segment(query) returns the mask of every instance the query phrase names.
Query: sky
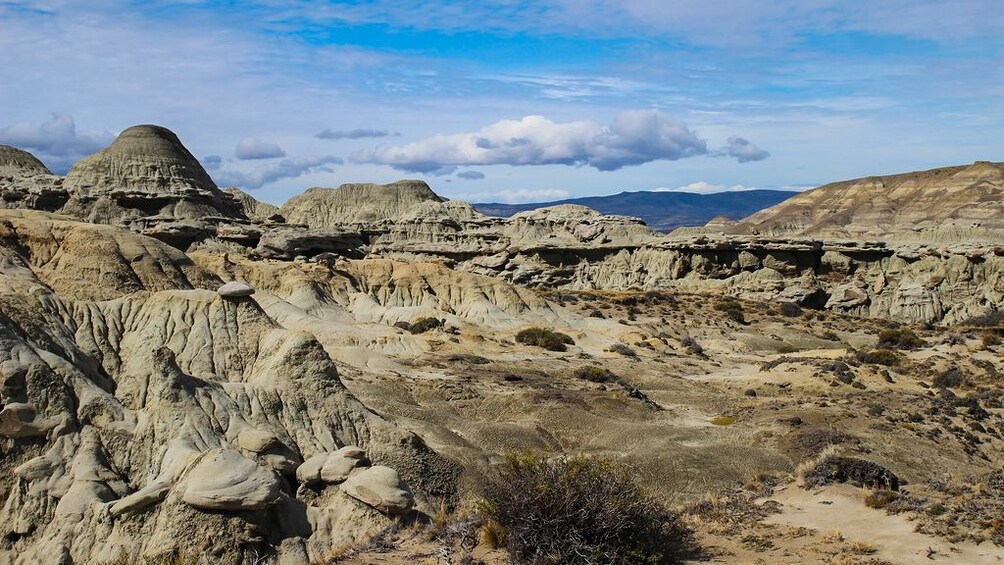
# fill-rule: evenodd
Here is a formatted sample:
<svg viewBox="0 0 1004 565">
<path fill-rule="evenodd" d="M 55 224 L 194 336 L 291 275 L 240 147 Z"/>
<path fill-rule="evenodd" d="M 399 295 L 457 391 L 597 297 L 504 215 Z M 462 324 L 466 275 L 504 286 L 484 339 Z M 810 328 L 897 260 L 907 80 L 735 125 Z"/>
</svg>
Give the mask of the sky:
<svg viewBox="0 0 1004 565">
<path fill-rule="evenodd" d="M 0 0 L 0 142 L 29 150 L 59 174 L 75 161 L 104 147 L 128 126 L 152 122 L 172 129 L 221 186 L 240 186 L 262 200 L 279 204 L 308 187 L 422 178 L 442 196 L 481 202 L 533 202 L 634 190 L 683 190 L 703 192 L 757 188 L 801 189 L 836 180 L 968 163 L 977 160 L 1004 161 L 1004 7 L 999 0 L 517 0 L 230 1 Z"/>
</svg>

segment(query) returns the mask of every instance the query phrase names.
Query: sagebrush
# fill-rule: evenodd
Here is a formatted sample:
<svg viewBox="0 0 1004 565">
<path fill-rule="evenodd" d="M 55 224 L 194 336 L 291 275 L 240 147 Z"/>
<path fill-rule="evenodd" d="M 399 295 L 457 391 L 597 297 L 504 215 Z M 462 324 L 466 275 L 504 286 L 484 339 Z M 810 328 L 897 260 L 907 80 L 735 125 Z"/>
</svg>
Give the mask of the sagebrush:
<svg viewBox="0 0 1004 565">
<path fill-rule="evenodd" d="M 654 564 L 677 563 L 692 549 L 692 533 L 681 521 L 679 516 L 642 491 L 626 471 L 607 460 L 582 457 L 566 457 L 550 460 L 531 454 L 509 455 L 498 477 L 487 486 L 482 510 L 485 518 L 498 524 L 502 530 L 501 543 L 515 562 L 534 564 Z"/>
</svg>

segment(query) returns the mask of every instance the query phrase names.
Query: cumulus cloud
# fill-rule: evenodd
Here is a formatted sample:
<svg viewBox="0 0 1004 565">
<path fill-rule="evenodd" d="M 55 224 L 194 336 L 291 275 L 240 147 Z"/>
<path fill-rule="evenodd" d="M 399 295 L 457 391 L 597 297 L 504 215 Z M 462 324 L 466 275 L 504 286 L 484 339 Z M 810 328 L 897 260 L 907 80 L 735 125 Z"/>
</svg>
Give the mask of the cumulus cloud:
<svg viewBox="0 0 1004 565">
<path fill-rule="evenodd" d="M 336 130 L 326 129 L 316 134 L 317 138 L 330 140 L 351 139 L 375 138 L 386 137 L 392 134 L 387 130 L 366 129 Z"/>
<path fill-rule="evenodd" d="M 229 170 L 223 170 L 213 174 L 214 180 L 221 186 L 235 186 L 247 189 L 256 189 L 281 179 L 299 177 L 305 174 L 317 172 L 329 172 L 333 170 L 327 165 L 342 164 L 343 159 L 332 156 L 317 156 L 313 157 L 289 158 L 262 166 L 248 173 Z"/>
<path fill-rule="evenodd" d="M 716 152 L 716 155 L 728 156 L 735 158 L 741 163 L 764 160 L 770 156 L 769 152 L 758 147 L 754 144 L 743 138 L 734 136 L 729 138 L 725 147 Z"/>
<path fill-rule="evenodd" d="M 357 152 L 351 157 L 356 162 L 388 165 L 405 172 L 435 173 L 449 167 L 506 164 L 515 166 L 556 164 L 593 167 L 604 172 L 660 160 L 676 160 L 710 153 L 707 144 L 682 121 L 668 116 L 656 110 L 630 110 L 620 113 L 611 125 L 603 126 L 591 121 L 556 123 L 542 116 L 527 116 L 519 120 L 504 120 L 486 127 L 477 132 L 435 136 L 400 146 L 382 146 L 372 150 Z M 741 154 L 745 160 L 751 160 L 747 154 Z"/>
<path fill-rule="evenodd" d="M 255 160 L 285 157 L 286 153 L 280 146 L 274 143 L 264 141 L 252 137 L 248 137 L 241 140 L 237 145 L 235 149 L 235 156 L 241 160 Z"/>
<path fill-rule="evenodd" d="M 96 133 L 77 133 L 74 117 L 67 115 L 53 114 L 51 120 L 38 125 L 22 122 L 11 125 L 0 129 L 0 143 L 17 147 L 32 152 L 50 167 L 54 172 L 63 173 L 78 159 L 96 152 L 110 144 L 114 137 L 110 132 Z"/>
<path fill-rule="evenodd" d="M 221 167 L 222 161 L 222 157 L 218 155 L 209 155 L 204 157 L 201 161 L 202 165 L 208 170 L 217 170 Z"/>
<path fill-rule="evenodd" d="M 485 178 L 485 174 L 478 171 L 462 171 L 464 172 L 457 173 L 457 177 L 467 180 L 480 180 Z"/>
</svg>

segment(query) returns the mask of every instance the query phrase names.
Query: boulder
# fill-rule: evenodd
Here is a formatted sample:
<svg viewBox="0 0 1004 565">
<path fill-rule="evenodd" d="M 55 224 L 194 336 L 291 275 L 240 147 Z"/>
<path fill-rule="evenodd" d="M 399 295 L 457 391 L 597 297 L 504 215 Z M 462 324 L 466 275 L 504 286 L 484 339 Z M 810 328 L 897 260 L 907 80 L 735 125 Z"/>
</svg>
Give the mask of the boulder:
<svg viewBox="0 0 1004 565">
<path fill-rule="evenodd" d="M 253 295 L 255 291 L 249 284 L 243 281 L 230 281 L 221 286 L 217 289 L 217 293 L 221 296 L 227 298 L 247 297 Z"/>
<path fill-rule="evenodd" d="M 411 490 L 400 478 L 396 470 L 383 466 L 375 466 L 355 471 L 341 486 L 342 491 L 351 497 L 387 514 L 404 514 L 411 510 L 414 500 Z"/>
<path fill-rule="evenodd" d="M 241 511 L 262 509 L 276 504 L 281 496 L 280 484 L 274 472 L 244 457 L 238 452 L 230 450 L 212 450 L 206 454 L 189 473 L 188 482 L 183 495 L 183 501 L 194 508 L 208 510 Z"/>
</svg>

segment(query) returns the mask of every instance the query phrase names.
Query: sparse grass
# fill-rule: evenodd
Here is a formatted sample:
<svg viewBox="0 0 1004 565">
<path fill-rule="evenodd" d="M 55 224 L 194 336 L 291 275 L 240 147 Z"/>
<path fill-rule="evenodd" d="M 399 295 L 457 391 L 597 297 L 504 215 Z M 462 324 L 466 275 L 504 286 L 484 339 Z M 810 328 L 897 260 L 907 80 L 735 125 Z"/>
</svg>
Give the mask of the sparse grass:
<svg viewBox="0 0 1004 565">
<path fill-rule="evenodd" d="M 574 340 L 568 335 L 548 329 L 536 327 L 531 327 L 520 331 L 516 334 L 515 338 L 517 342 L 529 345 L 540 347 L 550 351 L 562 352 L 567 350 L 567 345 L 574 345 Z"/>
<path fill-rule="evenodd" d="M 737 416 L 720 416 L 712 419 L 711 422 L 712 424 L 718 426 L 725 426 L 733 424 L 737 421 Z"/>
<path fill-rule="evenodd" d="M 775 545 L 772 540 L 764 536 L 752 533 L 749 533 L 742 537 L 740 541 L 744 547 L 750 550 L 758 552 L 763 552 L 772 549 Z"/>
<path fill-rule="evenodd" d="M 734 299 L 725 299 L 715 303 L 713 307 L 716 310 L 725 313 L 727 317 L 740 324 L 746 324 L 744 308 L 742 303 Z"/>
</svg>

